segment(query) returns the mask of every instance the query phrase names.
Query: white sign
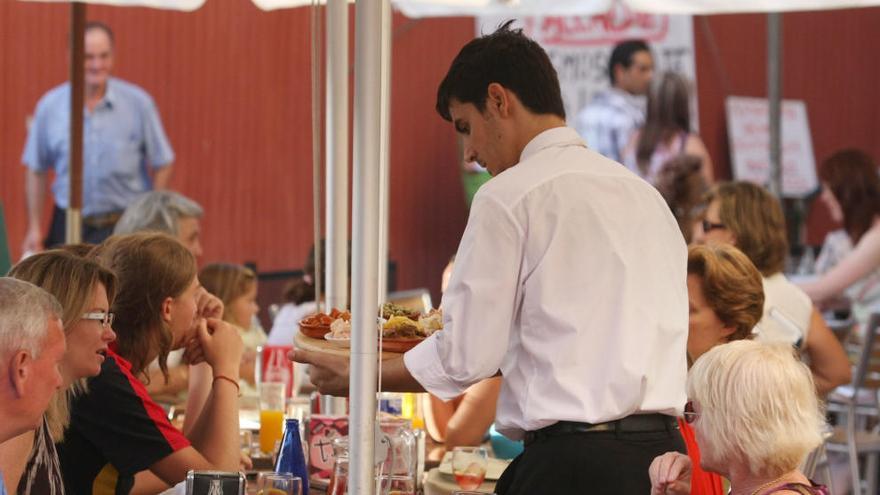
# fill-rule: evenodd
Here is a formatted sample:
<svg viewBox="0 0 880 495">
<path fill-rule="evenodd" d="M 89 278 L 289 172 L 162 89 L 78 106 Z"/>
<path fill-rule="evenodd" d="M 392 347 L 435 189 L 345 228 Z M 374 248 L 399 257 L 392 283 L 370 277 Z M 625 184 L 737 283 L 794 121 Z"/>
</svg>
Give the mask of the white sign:
<svg viewBox="0 0 880 495">
<path fill-rule="evenodd" d="M 656 72 L 673 71 L 681 74 L 695 84 L 695 71 L 692 17 L 681 15 L 676 16 L 647 14 L 633 12 L 619 2 L 615 2 L 614 7 L 606 13 L 592 16 L 547 17 L 525 17 L 517 20 L 516 25 L 523 28 L 525 34 L 539 43 L 546 50 L 558 73 L 567 116 L 571 123 L 580 110 L 588 104 L 596 92 L 609 87 L 608 62 L 612 49 L 619 42 L 631 39 L 642 39 L 649 43 L 655 58 Z M 490 33 L 510 17 L 483 16 L 476 18 L 477 36 Z M 695 106 L 691 109 L 696 116 Z"/>
<path fill-rule="evenodd" d="M 766 186 L 770 178 L 768 101 L 762 98 L 739 97 L 731 96 L 726 99 L 728 135 L 732 158 L 734 177 L 738 180 L 746 180 Z M 814 155 L 805 102 L 798 100 L 784 100 L 782 104 L 782 194 L 786 197 L 803 197 L 815 191 L 818 187 Z"/>
</svg>

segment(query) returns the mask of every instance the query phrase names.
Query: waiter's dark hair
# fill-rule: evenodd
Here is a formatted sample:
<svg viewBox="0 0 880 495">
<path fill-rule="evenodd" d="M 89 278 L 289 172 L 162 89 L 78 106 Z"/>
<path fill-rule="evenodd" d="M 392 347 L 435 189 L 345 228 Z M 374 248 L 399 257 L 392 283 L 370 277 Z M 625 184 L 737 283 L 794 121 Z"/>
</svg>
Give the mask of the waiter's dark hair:
<svg viewBox="0 0 880 495">
<path fill-rule="evenodd" d="M 516 94 L 524 106 L 535 114 L 553 114 L 565 119 L 565 113 L 557 74 L 546 52 L 534 41 L 524 35 L 521 29 L 510 29 L 513 20 L 509 20 L 491 34 L 476 38 L 465 45 L 454 59 L 445 77 L 438 88 L 436 110 L 447 122 L 452 120 L 449 108 L 452 98 L 462 103 L 471 103 L 482 113 L 485 109 L 489 83 L 497 83 Z"/>
</svg>

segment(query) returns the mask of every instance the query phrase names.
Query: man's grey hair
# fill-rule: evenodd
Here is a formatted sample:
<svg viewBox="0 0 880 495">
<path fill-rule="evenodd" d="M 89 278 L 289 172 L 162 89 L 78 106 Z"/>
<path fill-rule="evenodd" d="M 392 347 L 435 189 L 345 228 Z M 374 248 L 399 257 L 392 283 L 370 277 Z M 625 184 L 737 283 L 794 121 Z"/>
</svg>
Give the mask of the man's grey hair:
<svg viewBox="0 0 880 495">
<path fill-rule="evenodd" d="M 143 231 L 156 231 L 176 235 L 178 231 L 178 223 L 181 218 L 202 218 L 204 209 L 196 202 L 174 191 L 163 190 L 149 192 L 139 197 L 128 206 L 114 228 L 114 234 L 128 234 Z"/>
<path fill-rule="evenodd" d="M 54 296 L 39 287 L 27 282 L 8 277 L 0 277 L 0 356 L 26 349 L 34 358 L 38 356 L 46 338 L 49 320 L 61 318 L 62 308 Z"/>
</svg>

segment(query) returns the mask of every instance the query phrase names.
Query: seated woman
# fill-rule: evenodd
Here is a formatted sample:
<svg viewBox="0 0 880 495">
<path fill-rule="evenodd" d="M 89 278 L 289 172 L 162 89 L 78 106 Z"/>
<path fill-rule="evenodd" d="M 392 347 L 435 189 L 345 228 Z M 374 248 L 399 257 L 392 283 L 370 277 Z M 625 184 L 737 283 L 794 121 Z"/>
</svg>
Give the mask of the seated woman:
<svg viewBox="0 0 880 495">
<path fill-rule="evenodd" d="M 819 176 L 822 183 L 822 200 L 834 221 L 842 225 L 843 229 L 828 233 L 816 264 L 816 270 L 820 275 L 818 279 L 800 286 L 816 304 L 822 304 L 844 295 L 851 299 L 854 316 L 860 324 L 865 325 L 870 313 L 880 301 L 880 179 L 877 166 L 870 156 L 860 150 L 844 150 L 836 153 L 824 161 L 819 170 Z"/>
<path fill-rule="evenodd" d="M 764 301 L 761 275 L 748 258 L 740 251 L 729 245 L 696 246 L 689 247 L 687 269 L 687 279 L 689 306 L 689 323 L 687 347 L 687 355 L 689 367 L 699 358 L 713 347 L 729 342 L 751 338 L 753 326 L 761 319 Z M 700 467 L 700 453 L 693 431 L 687 423 L 680 420 L 679 424 L 692 464 L 691 495 L 720 495 L 724 493 L 720 477 L 716 474 L 703 471 Z"/>
<path fill-rule="evenodd" d="M 810 452 L 821 444 L 824 421 L 809 370 L 796 359 L 789 346 L 744 340 L 714 347 L 697 360 L 689 373 L 687 383 L 688 403 L 685 409 L 685 418 L 694 428 L 702 456 L 700 462 L 702 469 L 723 475 L 730 480 L 731 493 L 759 495 L 780 494 L 805 495 L 829 495 L 827 489 L 810 482 L 797 468 Z M 649 469 L 653 495 L 685 495 L 689 493 L 690 472 L 694 465 L 689 457 L 677 452 L 669 452 L 654 459 Z"/>
<path fill-rule="evenodd" d="M 254 318 L 259 310 L 256 300 L 257 292 L 257 278 L 255 273 L 245 266 L 226 263 L 214 263 L 205 266 L 200 272 L 199 279 L 205 289 L 210 293 L 220 298 L 224 306 L 222 319 L 233 325 L 239 330 L 245 348 L 241 363 L 240 374 L 245 395 L 256 395 L 255 382 L 255 361 L 257 347 L 265 344 L 268 338 L 260 326 L 254 324 Z"/>
<path fill-rule="evenodd" d="M 707 207 L 702 224 L 696 236 L 696 242 L 710 242 L 733 244 L 745 253 L 763 275 L 765 299 L 764 314 L 756 329 L 757 339 L 769 342 L 784 342 L 794 345 L 807 355 L 817 388 L 822 396 L 838 386 L 849 382 L 851 378 L 851 365 L 842 347 L 806 294 L 786 278 L 782 272 L 788 248 L 784 217 L 779 202 L 762 187 L 748 182 L 729 182 L 716 185 L 706 196 Z"/>
<path fill-rule="evenodd" d="M 17 487 L 16 493 L 55 495 L 65 493 L 55 443 L 62 441 L 70 420 L 69 404 L 73 397 L 86 392 L 84 379 L 100 374 L 107 347 L 116 338 L 111 326 L 113 318 L 110 308 L 116 289 L 116 276 L 93 260 L 85 259 L 65 250 L 55 249 L 32 255 L 14 266 L 8 276 L 35 284 L 53 295 L 62 304 L 63 320 L 67 346 L 60 368 L 64 383 L 63 389 L 55 394 L 46 413 L 41 427 L 0 444 L 0 465 L 7 487 Z"/>
<path fill-rule="evenodd" d="M 118 278 L 117 294 L 111 307 L 118 340 L 107 350 L 100 374 L 88 381 L 89 392 L 72 401 L 70 428 L 58 448 L 67 493 L 156 493 L 185 479 L 188 469 L 234 471 L 239 467 L 238 401 L 238 375 L 242 349 L 241 339 L 235 329 L 219 319 L 197 317 L 198 307 L 197 298 L 202 291 L 196 273 L 195 258 L 180 242 L 165 234 L 142 233 L 112 237 L 96 248 L 95 254 L 102 265 L 115 272 Z M 171 425 L 163 411 L 150 397 L 138 377 L 146 376 L 148 363 L 158 358 L 161 369 L 168 369 L 165 360 L 170 350 L 186 347 L 191 362 L 207 362 L 213 373 L 211 392 L 187 437 Z"/>
</svg>

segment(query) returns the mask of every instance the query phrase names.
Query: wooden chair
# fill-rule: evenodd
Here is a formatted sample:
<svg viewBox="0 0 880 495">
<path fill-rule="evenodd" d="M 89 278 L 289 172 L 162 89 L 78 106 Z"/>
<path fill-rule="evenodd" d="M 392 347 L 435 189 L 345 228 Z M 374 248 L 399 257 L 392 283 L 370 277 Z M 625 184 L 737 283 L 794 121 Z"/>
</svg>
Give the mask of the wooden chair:
<svg viewBox="0 0 880 495">
<path fill-rule="evenodd" d="M 853 383 L 849 386 L 839 388 L 829 400 L 846 413 L 844 425 L 835 427 L 831 437 L 826 443 L 827 450 L 833 452 L 841 452 L 848 455 L 854 495 L 860 495 L 864 492 L 860 471 L 859 456 L 863 455 L 866 459 L 864 472 L 866 493 L 877 494 L 877 472 L 880 467 L 880 426 L 876 425 L 880 406 L 878 402 L 878 389 L 880 389 L 880 339 L 877 334 L 880 330 L 880 313 L 874 313 L 869 318 L 861 351 L 858 358 L 853 376 Z"/>
</svg>

